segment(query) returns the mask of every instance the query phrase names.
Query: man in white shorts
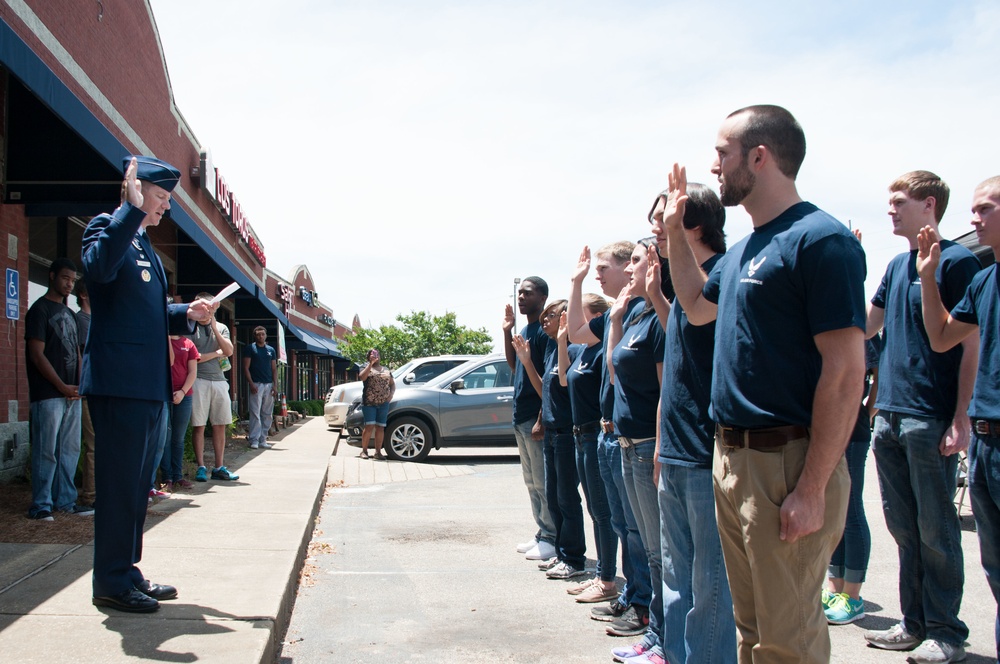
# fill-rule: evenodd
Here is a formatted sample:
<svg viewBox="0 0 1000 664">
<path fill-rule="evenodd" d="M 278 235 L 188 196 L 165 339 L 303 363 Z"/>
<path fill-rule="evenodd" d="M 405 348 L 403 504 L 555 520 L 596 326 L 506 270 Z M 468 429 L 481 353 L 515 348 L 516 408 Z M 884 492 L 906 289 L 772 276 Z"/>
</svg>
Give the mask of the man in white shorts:
<svg viewBox="0 0 1000 664">
<path fill-rule="evenodd" d="M 200 355 L 193 392 L 192 415 L 191 421 L 193 429 L 192 440 L 198 467 L 195 477 L 196 481 L 204 482 L 208 480 L 209 474 L 204 462 L 205 427 L 208 422 L 212 427 L 212 440 L 215 457 L 215 466 L 211 472 L 211 479 L 231 481 L 238 479 L 238 475 L 231 473 L 224 464 L 226 428 L 232 421 L 231 401 L 229 394 L 229 385 L 224 372 L 230 365 L 228 358 L 233 354 L 234 349 L 227 326 L 219 324 L 214 315 L 207 321 L 196 325 L 192 340 Z M 197 296 L 211 301 L 212 294 L 202 293 Z"/>
</svg>

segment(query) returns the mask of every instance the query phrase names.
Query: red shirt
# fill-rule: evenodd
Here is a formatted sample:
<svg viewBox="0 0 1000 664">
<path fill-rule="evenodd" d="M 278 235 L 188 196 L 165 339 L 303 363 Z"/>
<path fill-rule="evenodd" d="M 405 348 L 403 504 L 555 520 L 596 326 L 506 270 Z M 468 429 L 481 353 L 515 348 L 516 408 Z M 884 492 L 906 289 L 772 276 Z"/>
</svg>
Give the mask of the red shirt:
<svg viewBox="0 0 1000 664">
<path fill-rule="evenodd" d="M 200 354 L 190 339 L 186 337 L 181 337 L 177 339 L 170 339 L 174 355 L 174 361 L 171 367 L 172 385 L 172 390 L 176 392 L 182 387 L 188 375 L 188 362 L 193 359 L 196 361 L 200 358 Z M 189 396 L 194 392 L 192 387 L 186 394 Z"/>
</svg>

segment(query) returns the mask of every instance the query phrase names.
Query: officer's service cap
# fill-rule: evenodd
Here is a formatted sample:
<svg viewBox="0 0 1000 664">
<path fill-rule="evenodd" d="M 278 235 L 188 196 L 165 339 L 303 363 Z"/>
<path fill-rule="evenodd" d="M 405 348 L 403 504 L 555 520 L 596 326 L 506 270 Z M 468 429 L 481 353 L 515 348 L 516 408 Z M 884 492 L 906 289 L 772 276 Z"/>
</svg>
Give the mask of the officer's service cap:
<svg viewBox="0 0 1000 664">
<path fill-rule="evenodd" d="M 136 176 L 138 180 L 146 181 L 156 185 L 169 192 L 175 188 L 180 178 L 180 172 L 173 166 L 163 161 L 147 156 L 134 155 L 137 162 L 137 172 Z M 128 167 L 133 157 L 128 156 L 123 159 L 123 172 L 127 172 Z"/>
</svg>

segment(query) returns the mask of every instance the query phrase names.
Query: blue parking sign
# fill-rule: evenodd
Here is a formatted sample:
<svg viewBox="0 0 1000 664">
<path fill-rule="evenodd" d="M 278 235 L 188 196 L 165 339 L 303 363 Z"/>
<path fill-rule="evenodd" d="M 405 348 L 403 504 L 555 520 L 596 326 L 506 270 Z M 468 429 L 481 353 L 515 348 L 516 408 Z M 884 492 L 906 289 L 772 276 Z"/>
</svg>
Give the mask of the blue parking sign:
<svg viewBox="0 0 1000 664">
<path fill-rule="evenodd" d="M 19 320 L 19 274 L 15 269 L 6 268 L 6 308 L 7 318 L 13 320 Z"/>
</svg>

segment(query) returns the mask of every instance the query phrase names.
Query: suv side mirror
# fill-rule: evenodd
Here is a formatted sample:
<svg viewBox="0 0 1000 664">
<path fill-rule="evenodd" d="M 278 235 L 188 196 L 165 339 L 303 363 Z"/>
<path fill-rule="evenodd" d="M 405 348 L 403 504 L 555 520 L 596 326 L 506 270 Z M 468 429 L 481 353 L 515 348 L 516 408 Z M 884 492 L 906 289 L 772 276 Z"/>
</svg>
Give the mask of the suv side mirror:
<svg viewBox="0 0 1000 664">
<path fill-rule="evenodd" d="M 457 379 L 450 383 L 449 388 L 453 394 L 459 390 L 465 389 L 465 384 L 464 379 L 459 378 L 461 379 Z"/>
<path fill-rule="evenodd" d="M 416 377 L 415 373 L 412 372 L 405 375 L 401 381 L 405 384 L 410 384 L 415 381 Z"/>
</svg>

